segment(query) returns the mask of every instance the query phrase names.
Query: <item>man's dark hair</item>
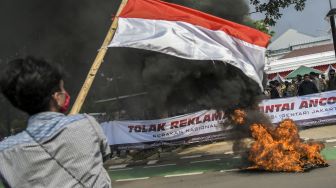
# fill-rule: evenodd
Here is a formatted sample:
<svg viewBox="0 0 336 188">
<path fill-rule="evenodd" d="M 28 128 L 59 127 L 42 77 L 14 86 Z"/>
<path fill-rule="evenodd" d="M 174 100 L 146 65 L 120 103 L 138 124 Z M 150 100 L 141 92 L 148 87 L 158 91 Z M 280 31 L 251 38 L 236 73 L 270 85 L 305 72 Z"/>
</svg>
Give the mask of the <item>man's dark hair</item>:
<svg viewBox="0 0 336 188">
<path fill-rule="evenodd" d="M 309 74 L 304 74 L 304 77 L 309 77 Z"/>
<path fill-rule="evenodd" d="M 21 110 L 26 112 L 30 115 L 49 110 L 50 101 L 53 93 L 60 90 L 60 81 L 62 80 L 63 76 L 60 69 L 50 64 L 43 60 L 32 57 L 28 57 L 23 59 L 21 58 L 10 61 L 3 71 L 1 75 L 0 82 L 0 89 L 3 94 L 12 104 L 14 106 Z"/>
<path fill-rule="evenodd" d="M 329 72 L 330 73 L 335 73 L 335 70 L 334 69 L 330 69 Z"/>
</svg>

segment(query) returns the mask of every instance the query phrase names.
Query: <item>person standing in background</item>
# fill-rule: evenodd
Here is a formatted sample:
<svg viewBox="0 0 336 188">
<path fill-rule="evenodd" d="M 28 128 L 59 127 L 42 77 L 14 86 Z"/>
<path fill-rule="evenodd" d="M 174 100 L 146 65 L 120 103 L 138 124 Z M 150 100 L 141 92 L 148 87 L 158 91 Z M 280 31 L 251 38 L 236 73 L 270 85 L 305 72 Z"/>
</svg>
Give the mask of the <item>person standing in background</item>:
<svg viewBox="0 0 336 188">
<path fill-rule="evenodd" d="M 295 85 L 287 81 L 285 81 L 285 87 L 286 85 L 284 92 L 284 96 L 282 97 L 291 97 L 295 96 L 295 91 L 296 93 L 295 89 Z"/>
<path fill-rule="evenodd" d="M 315 85 L 318 90 L 318 92 L 321 92 L 320 87 L 320 81 L 318 77 L 319 77 L 319 74 L 314 72 L 310 72 L 310 78 L 311 80 Z"/>
<path fill-rule="evenodd" d="M 319 79 L 320 83 L 320 90 L 321 92 L 325 92 L 327 89 L 327 83 L 325 77 L 325 75 L 323 74 L 321 74 L 321 78 Z"/>
<path fill-rule="evenodd" d="M 315 84 L 310 80 L 310 76 L 307 74 L 304 75 L 304 80 L 300 85 L 298 91 L 298 95 L 301 96 L 311 94 L 318 93 L 318 90 Z"/>
<path fill-rule="evenodd" d="M 327 82 L 327 91 L 331 91 L 336 89 L 336 84 L 335 71 L 334 69 L 330 69 L 328 74 L 328 78 L 329 78 Z"/>
<path fill-rule="evenodd" d="M 270 89 L 271 87 L 270 93 L 270 97 L 271 99 L 280 98 L 280 95 L 276 85 L 276 82 L 274 81 L 270 81 Z"/>
<path fill-rule="evenodd" d="M 298 96 L 298 91 L 299 87 L 303 81 L 302 79 L 302 75 L 298 74 L 296 77 L 296 80 L 295 85 L 296 91 L 295 96 Z"/>
</svg>

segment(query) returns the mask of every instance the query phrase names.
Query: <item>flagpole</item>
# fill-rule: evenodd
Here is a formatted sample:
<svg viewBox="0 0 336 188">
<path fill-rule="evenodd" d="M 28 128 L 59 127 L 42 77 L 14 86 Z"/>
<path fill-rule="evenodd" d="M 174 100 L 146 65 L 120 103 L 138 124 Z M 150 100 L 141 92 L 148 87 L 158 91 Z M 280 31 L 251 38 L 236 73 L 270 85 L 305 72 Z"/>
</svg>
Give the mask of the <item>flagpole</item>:
<svg viewBox="0 0 336 188">
<path fill-rule="evenodd" d="M 98 70 L 102 63 L 108 48 L 108 46 L 111 41 L 112 40 L 118 24 L 118 17 L 123 9 L 126 5 L 128 0 L 122 0 L 117 13 L 108 32 L 102 45 L 93 63 L 84 83 L 80 91 L 72 108 L 69 114 L 78 114 L 83 104 L 92 84 Z"/>
</svg>

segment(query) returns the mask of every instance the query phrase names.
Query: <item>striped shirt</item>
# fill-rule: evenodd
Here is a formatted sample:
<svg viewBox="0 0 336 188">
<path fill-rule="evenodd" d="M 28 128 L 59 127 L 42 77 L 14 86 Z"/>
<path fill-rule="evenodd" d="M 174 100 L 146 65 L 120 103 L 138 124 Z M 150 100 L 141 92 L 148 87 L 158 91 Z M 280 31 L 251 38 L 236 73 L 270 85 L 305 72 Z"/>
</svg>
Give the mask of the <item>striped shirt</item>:
<svg viewBox="0 0 336 188">
<path fill-rule="evenodd" d="M 69 116 L 66 116 L 60 113 L 50 112 L 43 112 L 29 118 L 27 129 L 19 134 L 12 136 L 0 142 L 0 177 L 6 186 L 10 187 L 25 188 L 27 187 L 42 188 L 95 187 L 100 188 L 111 187 L 111 181 L 106 171 L 103 167 L 103 157 L 107 156 L 110 152 L 110 148 L 99 124 L 91 117 L 85 114 Z"/>
</svg>

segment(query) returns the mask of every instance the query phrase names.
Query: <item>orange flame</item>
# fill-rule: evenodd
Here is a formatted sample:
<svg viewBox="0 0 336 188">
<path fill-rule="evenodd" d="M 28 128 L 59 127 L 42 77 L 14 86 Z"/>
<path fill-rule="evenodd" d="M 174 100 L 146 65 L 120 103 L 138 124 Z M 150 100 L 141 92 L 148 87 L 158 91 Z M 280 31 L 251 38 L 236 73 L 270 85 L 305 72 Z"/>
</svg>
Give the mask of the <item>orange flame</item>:
<svg viewBox="0 0 336 188">
<path fill-rule="evenodd" d="M 253 142 L 249 152 L 248 160 L 254 164 L 247 169 L 262 169 L 270 171 L 301 172 L 303 172 L 306 167 L 327 166 L 326 162 L 323 158 L 320 153 L 324 146 L 322 143 L 316 143 L 312 142 L 308 143 L 303 143 L 299 136 L 296 124 L 291 119 L 286 119 L 281 122 L 278 127 L 274 129 L 262 124 L 253 124 L 250 126 L 251 134 L 255 141 Z M 238 115 L 234 121 L 243 122 L 241 112 L 234 113 L 234 115 Z"/>
</svg>

